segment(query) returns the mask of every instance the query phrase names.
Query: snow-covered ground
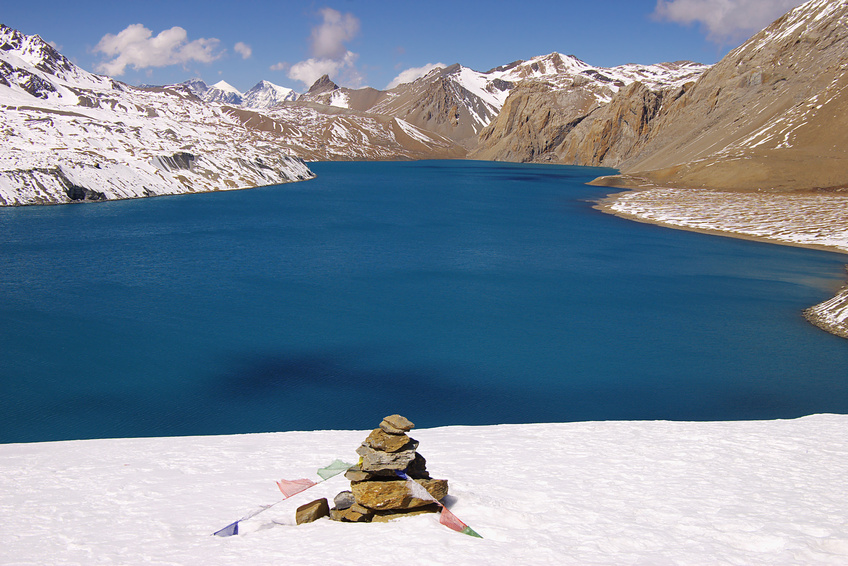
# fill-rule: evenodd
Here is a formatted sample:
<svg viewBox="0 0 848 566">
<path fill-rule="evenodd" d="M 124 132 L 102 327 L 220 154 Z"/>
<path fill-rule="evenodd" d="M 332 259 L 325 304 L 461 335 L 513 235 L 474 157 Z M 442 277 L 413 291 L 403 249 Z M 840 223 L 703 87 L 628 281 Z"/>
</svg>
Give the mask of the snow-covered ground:
<svg viewBox="0 0 848 566">
<path fill-rule="evenodd" d="M 352 462 L 368 431 L 317 431 L 206 437 L 120 439 L 0 445 L 0 512 L 4 518 L 0 562 L 7 565 L 44 564 L 175 564 L 183 565 L 264 564 L 608 564 L 848 564 L 848 415 L 814 415 L 795 420 L 731 422 L 594 422 L 435 428 L 411 431 L 432 475 L 450 481 L 449 508 L 484 538 L 472 538 L 444 528 L 433 515 L 411 517 L 384 524 L 346 524 L 325 520 L 295 527 L 295 507 L 319 497 L 331 497 L 348 486 L 341 474 L 242 523 L 240 535 L 221 539 L 211 534 L 261 505 L 280 501 L 276 479 L 318 478 L 315 471 L 338 458 Z"/>
</svg>

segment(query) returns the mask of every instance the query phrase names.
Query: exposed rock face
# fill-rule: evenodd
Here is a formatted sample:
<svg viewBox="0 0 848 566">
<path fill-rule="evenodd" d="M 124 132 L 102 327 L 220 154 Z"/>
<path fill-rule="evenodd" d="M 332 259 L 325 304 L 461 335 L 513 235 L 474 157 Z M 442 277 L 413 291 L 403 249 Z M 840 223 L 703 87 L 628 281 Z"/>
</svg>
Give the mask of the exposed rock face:
<svg viewBox="0 0 848 566">
<path fill-rule="evenodd" d="M 315 81 L 306 94 L 311 95 L 315 95 L 339 89 L 339 86 L 330 80 L 329 76 L 326 74 Z"/>
<path fill-rule="evenodd" d="M 803 189 L 848 186 L 848 1 L 813 0 L 789 12 L 725 57 L 682 93 L 664 95 L 663 104 L 635 145 L 619 149 L 620 158 L 608 160 L 602 164 L 617 166 L 624 172 L 658 184 L 695 188 L 700 187 L 740 189 Z M 572 154 L 592 165 L 589 148 L 574 140 Z M 639 105 L 639 101 L 630 98 L 625 104 Z"/>
<path fill-rule="evenodd" d="M 473 158 L 552 162 L 614 167 L 648 182 L 689 188 L 704 187 L 739 189 L 803 189 L 848 186 L 848 2 L 844 0 L 813 0 L 786 14 L 711 68 L 697 72 L 669 74 L 665 82 L 631 74 L 615 82 L 613 70 L 586 69 L 579 74 L 591 83 L 544 80 L 542 84 L 519 83 L 511 92 L 497 118 L 483 132 Z M 596 82 L 608 79 L 619 88 L 607 99 L 597 95 Z M 634 182 L 615 178 L 608 182 L 628 187 Z"/>
<path fill-rule="evenodd" d="M 646 66 L 628 65 L 606 69 L 591 66 L 574 58 L 553 54 L 535 61 L 517 64 L 509 70 L 509 75 L 515 83 L 499 114 L 481 133 L 478 148 L 471 153 L 473 158 L 526 162 L 553 162 L 586 165 L 599 165 L 614 160 L 621 151 L 612 148 L 625 146 L 623 138 L 634 137 L 629 131 L 635 125 L 641 136 L 646 125 L 643 116 L 654 117 L 663 90 L 676 89 L 700 76 L 708 67 L 688 62 L 666 63 Z"/>
<path fill-rule="evenodd" d="M 401 85 L 397 87 L 375 105 L 370 111 L 399 118 L 423 129 L 437 133 L 450 139 L 467 148 L 476 147 L 478 133 L 497 113 L 498 109 L 467 88 L 457 77 L 463 69 L 458 65 L 453 65 L 447 68 L 436 70 L 412 83 Z"/>
<path fill-rule="evenodd" d="M 480 134 L 479 145 L 474 154 L 474 158 L 522 162 L 559 161 L 556 151 L 570 133 L 590 112 L 598 107 L 598 100 L 589 93 L 580 89 L 559 90 L 541 81 L 527 81 L 518 84 L 511 92 L 499 114 Z"/>
<path fill-rule="evenodd" d="M 673 98 L 686 90 L 686 86 L 677 88 L 674 92 L 652 91 L 640 82 L 636 82 L 623 89 L 610 103 L 597 109 L 582 120 L 556 148 L 556 161 L 579 165 L 616 167 L 644 145 L 650 135 L 652 122 L 659 112 L 664 99 Z"/>
</svg>

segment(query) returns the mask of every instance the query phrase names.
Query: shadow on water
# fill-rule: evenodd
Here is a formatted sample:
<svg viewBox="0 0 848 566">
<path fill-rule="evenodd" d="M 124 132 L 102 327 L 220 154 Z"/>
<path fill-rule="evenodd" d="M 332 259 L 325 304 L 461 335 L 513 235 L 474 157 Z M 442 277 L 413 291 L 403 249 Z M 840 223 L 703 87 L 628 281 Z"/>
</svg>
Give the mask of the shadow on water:
<svg viewBox="0 0 848 566">
<path fill-rule="evenodd" d="M 507 413 L 513 400 L 497 387 L 480 388 L 476 379 L 465 381 L 454 371 L 429 368 L 379 368 L 356 356 L 337 352 L 271 354 L 259 355 L 252 353 L 225 362 L 226 371 L 211 378 L 206 397 L 220 411 L 231 411 L 234 416 L 243 408 L 256 414 L 255 426 L 262 428 L 268 414 L 279 411 L 279 424 L 285 423 L 281 429 L 297 428 L 320 421 L 322 427 L 333 428 L 370 427 L 383 416 L 398 412 L 416 415 L 418 426 L 436 426 L 451 423 L 474 424 L 486 419 L 488 413 Z"/>
</svg>

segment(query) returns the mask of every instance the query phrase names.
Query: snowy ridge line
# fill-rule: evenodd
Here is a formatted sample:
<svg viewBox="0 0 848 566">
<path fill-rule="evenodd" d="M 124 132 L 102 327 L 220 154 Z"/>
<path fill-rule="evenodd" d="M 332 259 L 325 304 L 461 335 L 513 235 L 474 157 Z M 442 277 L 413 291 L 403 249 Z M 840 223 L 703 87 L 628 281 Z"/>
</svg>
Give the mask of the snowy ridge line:
<svg viewBox="0 0 848 566">
<path fill-rule="evenodd" d="M 663 63 L 647 65 L 627 64 L 609 68 L 592 66 L 573 56 L 554 52 L 547 55 L 539 56 L 503 69 L 495 69 L 486 73 L 482 73 L 463 67 L 451 76 L 455 82 L 484 101 L 495 115 L 500 111 L 513 86 L 524 80 L 544 81 L 556 89 L 568 89 L 574 86 L 589 84 L 599 103 L 608 103 L 621 88 L 638 81 L 654 91 L 672 87 L 678 87 L 698 77 L 711 66 L 691 62 Z M 481 121 L 485 127 L 491 121 L 481 117 Z M 498 88 L 498 84 L 510 86 L 502 90 Z"/>
</svg>

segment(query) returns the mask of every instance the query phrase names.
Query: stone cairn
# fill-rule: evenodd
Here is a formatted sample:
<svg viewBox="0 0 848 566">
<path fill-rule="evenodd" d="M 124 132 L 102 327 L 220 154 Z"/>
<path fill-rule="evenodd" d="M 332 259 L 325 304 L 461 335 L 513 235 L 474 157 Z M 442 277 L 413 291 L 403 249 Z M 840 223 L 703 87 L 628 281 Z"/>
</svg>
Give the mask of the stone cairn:
<svg viewBox="0 0 848 566">
<path fill-rule="evenodd" d="M 334 507 L 329 511 L 330 519 L 347 522 L 384 522 L 403 516 L 439 512 L 439 505 L 429 500 L 422 500 L 412 495 L 405 481 L 396 474 L 401 471 L 425 488 L 437 500 L 442 500 L 448 493 L 448 480 L 431 479 L 426 469 L 426 460 L 416 452 L 419 442 L 406 435 L 414 426 L 409 420 L 399 415 L 392 415 L 384 418 L 379 427 L 371 432 L 356 452 L 361 456 L 360 463 L 352 467 L 344 474 L 351 482 L 351 490 L 339 493 L 334 499 Z"/>
</svg>

